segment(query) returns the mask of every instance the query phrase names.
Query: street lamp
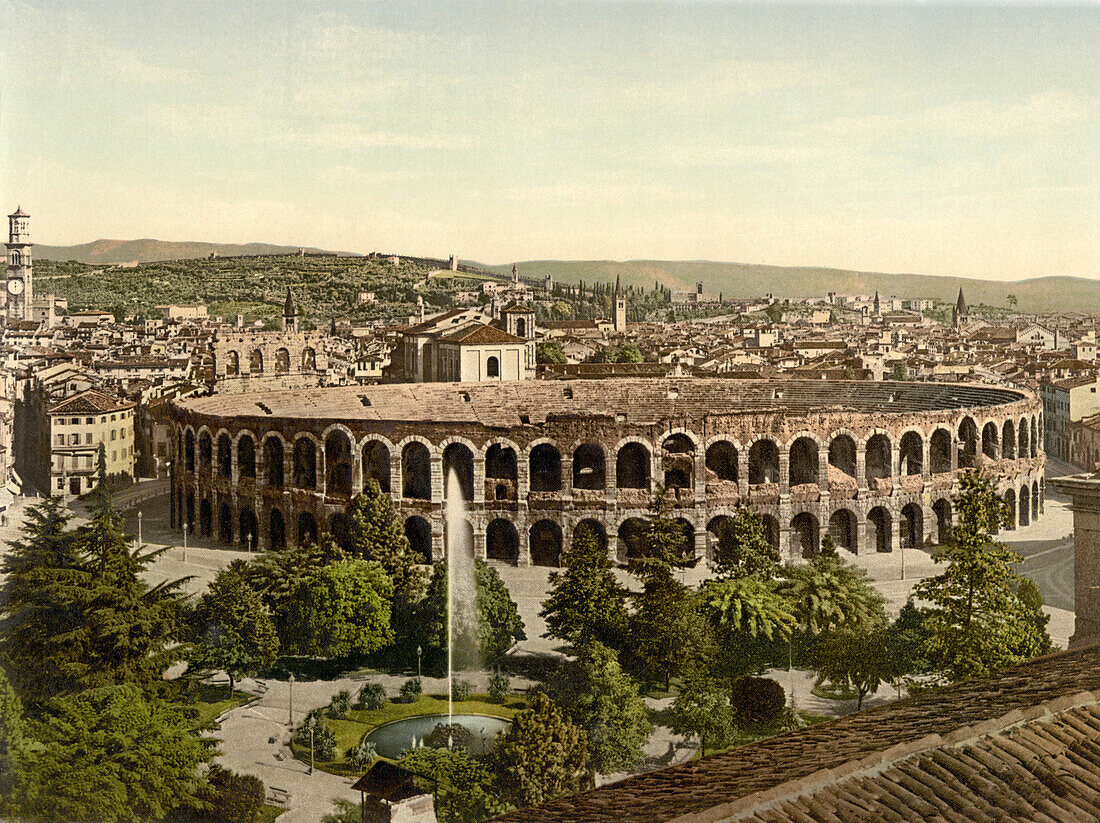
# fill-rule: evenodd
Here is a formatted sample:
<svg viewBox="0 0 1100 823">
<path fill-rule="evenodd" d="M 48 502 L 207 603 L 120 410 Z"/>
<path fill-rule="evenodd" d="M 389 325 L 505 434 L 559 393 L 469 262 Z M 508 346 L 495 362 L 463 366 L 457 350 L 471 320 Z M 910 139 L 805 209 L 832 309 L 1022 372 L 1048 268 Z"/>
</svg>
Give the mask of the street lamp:
<svg viewBox="0 0 1100 823">
<path fill-rule="evenodd" d="M 314 733 L 315 727 L 312 723 L 310 726 L 310 766 L 308 774 L 312 776 L 314 769 Z"/>
<path fill-rule="evenodd" d="M 139 510 L 137 514 L 138 528 L 138 541 L 139 545 L 143 543 L 142 532 L 142 512 Z"/>
<path fill-rule="evenodd" d="M 296 681 L 292 672 L 289 677 L 289 701 L 288 722 L 287 726 L 293 727 L 293 684 Z"/>
<path fill-rule="evenodd" d="M 422 648 L 419 644 L 417 647 L 418 667 L 418 680 L 421 676 L 421 666 Z"/>
<path fill-rule="evenodd" d="M 188 523 L 185 521 L 183 524 L 183 562 L 187 564 L 187 550 L 188 546 L 187 542 L 188 528 Z"/>
</svg>

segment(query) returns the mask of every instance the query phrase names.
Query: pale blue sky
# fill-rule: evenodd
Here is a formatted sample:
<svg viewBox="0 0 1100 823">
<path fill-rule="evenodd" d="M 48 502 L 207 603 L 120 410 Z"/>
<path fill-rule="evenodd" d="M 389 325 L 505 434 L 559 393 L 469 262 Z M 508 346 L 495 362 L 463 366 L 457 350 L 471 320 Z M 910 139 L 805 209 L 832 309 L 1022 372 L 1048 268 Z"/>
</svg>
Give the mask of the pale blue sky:
<svg viewBox="0 0 1100 823">
<path fill-rule="evenodd" d="M 6 1 L 1 12 L 3 87 L 0 93 L 0 193 L 32 214 L 35 241 L 65 245 L 103 237 L 305 244 L 356 251 L 383 250 L 464 257 L 496 263 L 535 258 L 694 258 L 1005 278 L 1052 274 L 1100 276 L 1100 7 L 740 5 L 717 3 L 423 3 L 401 2 L 75 3 Z"/>
</svg>

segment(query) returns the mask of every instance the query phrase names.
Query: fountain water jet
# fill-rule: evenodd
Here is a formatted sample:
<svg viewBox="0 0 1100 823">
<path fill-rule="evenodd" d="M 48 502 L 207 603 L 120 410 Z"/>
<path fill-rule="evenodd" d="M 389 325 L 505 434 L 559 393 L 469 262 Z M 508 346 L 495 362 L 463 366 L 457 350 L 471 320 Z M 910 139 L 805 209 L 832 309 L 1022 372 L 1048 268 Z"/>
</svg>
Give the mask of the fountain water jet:
<svg viewBox="0 0 1100 823">
<path fill-rule="evenodd" d="M 461 621 L 472 622 L 475 649 L 469 651 L 476 652 L 477 597 L 473 548 L 467 520 L 467 507 L 461 481 L 455 468 L 451 466 L 446 479 L 445 524 L 445 541 L 447 572 L 447 661 L 448 725 L 453 725 L 453 684 L 456 613 Z M 465 630 L 464 635 L 469 636 L 470 632 Z"/>
</svg>

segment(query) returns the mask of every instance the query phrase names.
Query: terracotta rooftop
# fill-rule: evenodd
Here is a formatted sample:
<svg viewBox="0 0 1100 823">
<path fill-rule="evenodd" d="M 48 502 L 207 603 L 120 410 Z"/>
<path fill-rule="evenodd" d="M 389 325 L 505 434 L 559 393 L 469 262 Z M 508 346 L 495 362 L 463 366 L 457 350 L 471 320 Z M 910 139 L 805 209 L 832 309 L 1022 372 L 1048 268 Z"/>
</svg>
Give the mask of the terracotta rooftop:
<svg viewBox="0 0 1100 823">
<path fill-rule="evenodd" d="M 63 400 L 50 407 L 49 414 L 97 414 L 127 410 L 134 407 L 134 402 L 120 400 L 96 389 L 88 389 Z"/>
<path fill-rule="evenodd" d="M 684 764 L 633 777 L 601 788 L 503 816 L 498 820 L 531 823 L 662 823 L 718 823 L 722 821 L 798 821 L 802 823 L 862 821 L 1045 821 L 1094 821 L 1100 818 L 1100 647 L 1096 646 L 1041 658 L 1000 672 Z"/>
<path fill-rule="evenodd" d="M 518 337 L 498 328 L 482 324 L 473 324 L 443 336 L 439 339 L 444 342 L 462 345 L 513 344 L 526 342 L 524 338 Z"/>
</svg>

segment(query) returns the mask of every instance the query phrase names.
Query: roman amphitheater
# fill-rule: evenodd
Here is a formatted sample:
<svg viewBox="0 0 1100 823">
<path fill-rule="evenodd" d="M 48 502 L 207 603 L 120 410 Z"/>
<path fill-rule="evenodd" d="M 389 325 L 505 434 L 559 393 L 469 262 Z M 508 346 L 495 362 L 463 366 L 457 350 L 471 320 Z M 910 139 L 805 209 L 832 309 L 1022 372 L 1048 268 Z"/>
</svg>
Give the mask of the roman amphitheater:
<svg viewBox="0 0 1100 823">
<path fill-rule="evenodd" d="M 345 506 L 371 477 L 392 497 L 413 546 L 431 561 L 444 557 L 444 479 L 453 469 L 468 501 L 469 529 L 477 555 L 505 562 L 554 566 L 580 524 L 594 526 L 614 558 L 625 561 L 635 549 L 653 491 L 662 485 L 695 553 L 710 557 L 718 531 L 740 503 L 751 502 L 764 516 L 770 537 L 786 557 L 812 556 L 826 531 L 837 546 L 859 554 L 936 543 L 950 525 L 960 469 L 979 467 L 992 476 L 1020 526 L 1041 515 L 1044 493 L 1041 407 L 1036 397 L 1021 391 L 973 385 L 887 382 L 781 381 L 673 378 L 361 386 L 212 396 L 179 401 L 173 406 L 172 526 L 213 542 L 275 549 L 346 528 Z"/>
</svg>

